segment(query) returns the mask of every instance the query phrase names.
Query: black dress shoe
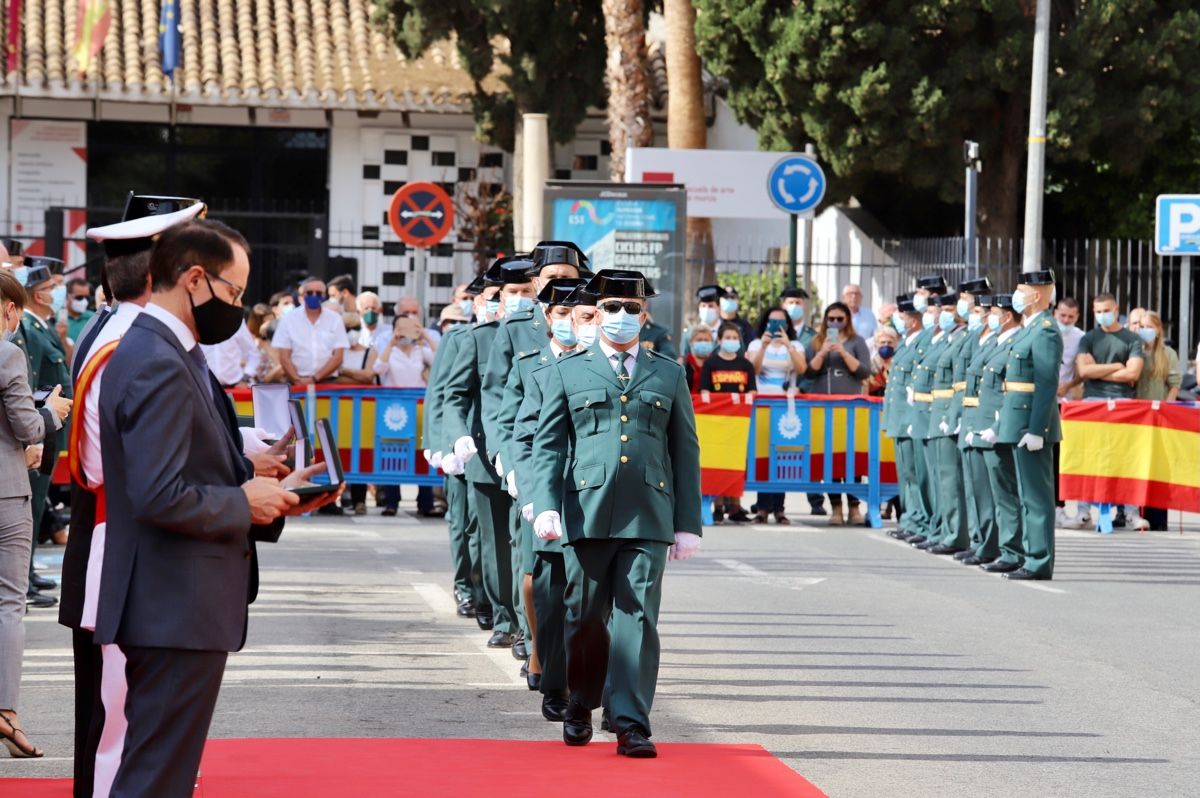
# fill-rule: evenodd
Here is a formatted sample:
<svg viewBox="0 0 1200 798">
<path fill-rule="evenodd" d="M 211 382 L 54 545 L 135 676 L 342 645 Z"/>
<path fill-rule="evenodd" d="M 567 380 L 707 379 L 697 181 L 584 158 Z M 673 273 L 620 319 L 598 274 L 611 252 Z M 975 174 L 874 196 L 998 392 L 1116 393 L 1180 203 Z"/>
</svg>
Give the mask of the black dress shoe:
<svg viewBox="0 0 1200 798">
<path fill-rule="evenodd" d="M 570 700 L 566 709 L 563 721 L 563 740 L 569 746 L 582 746 L 587 744 L 593 736 L 593 729 L 591 719 L 591 711 Z"/>
<path fill-rule="evenodd" d="M 561 696 L 547 695 L 542 698 L 541 710 L 543 716 L 547 721 L 556 722 L 565 722 L 567 718 L 568 700 Z"/>
<path fill-rule="evenodd" d="M 908 538 L 906 542 L 915 547 L 919 546 L 927 541 L 927 538 L 923 536 L 918 534 L 918 535 Z"/>
<path fill-rule="evenodd" d="M 924 541 L 918 544 L 914 544 L 914 547 L 920 550 L 925 551 L 931 550 L 939 545 L 934 539 L 925 539 Z"/>
<path fill-rule="evenodd" d="M 51 590 L 58 587 L 58 583 L 54 580 L 37 574 L 30 575 L 29 584 L 38 590 Z"/>
<path fill-rule="evenodd" d="M 600 731 L 611 733 L 615 731 L 611 720 L 611 716 L 608 709 L 604 708 L 602 712 L 602 717 L 600 727 Z"/>
<path fill-rule="evenodd" d="M 513 657 L 518 660 L 529 660 L 529 652 L 527 644 L 524 638 L 519 638 L 512 646 L 511 652 Z"/>
<path fill-rule="evenodd" d="M 985 565 L 980 566 L 983 571 L 990 573 L 1006 573 L 1015 571 L 1021 568 L 1019 564 L 999 559 Z"/>
<path fill-rule="evenodd" d="M 26 603 L 27 607 L 38 608 L 50 608 L 56 606 L 58 602 L 57 598 L 45 595 L 32 588 L 27 591 L 27 598 Z"/>
<path fill-rule="evenodd" d="M 959 550 L 954 556 L 954 559 L 961 562 L 973 556 L 974 556 L 974 550 L 970 548 Z"/>
<path fill-rule="evenodd" d="M 526 680 L 528 689 L 535 692 L 540 690 L 541 682 L 542 677 L 540 673 L 532 673 L 527 671 L 526 676 Z"/>
<path fill-rule="evenodd" d="M 499 648 L 512 647 L 514 640 L 514 635 L 497 630 L 492 634 L 487 643 L 487 647 L 492 648 Z"/>
<path fill-rule="evenodd" d="M 810 506 L 810 514 L 814 516 L 823 516 L 827 515 L 827 511 L 825 509 L 823 505 Z"/>
<path fill-rule="evenodd" d="M 930 553 L 937 555 L 946 555 L 963 553 L 968 551 L 955 546 L 942 544 L 930 547 L 926 550 Z"/>
<path fill-rule="evenodd" d="M 1004 578 L 1012 580 L 1050 581 L 1051 577 L 1037 574 L 1023 568 L 1010 572 L 1004 574 Z"/>
<path fill-rule="evenodd" d="M 635 726 L 621 733 L 618 737 L 617 753 L 631 758 L 656 758 L 657 754 L 656 747 L 640 729 Z"/>
<path fill-rule="evenodd" d="M 973 554 L 961 560 L 962 564 L 969 566 L 980 566 L 991 562 L 991 560 L 981 558 L 977 555 Z"/>
<path fill-rule="evenodd" d="M 477 609 L 475 617 L 477 624 L 481 630 L 491 630 L 494 624 L 493 617 L 490 613 L 480 613 Z"/>
<path fill-rule="evenodd" d="M 475 617 L 476 613 L 472 600 L 467 599 L 460 602 L 457 607 L 456 613 L 459 617 L 470 618 Z"/>
</svg>

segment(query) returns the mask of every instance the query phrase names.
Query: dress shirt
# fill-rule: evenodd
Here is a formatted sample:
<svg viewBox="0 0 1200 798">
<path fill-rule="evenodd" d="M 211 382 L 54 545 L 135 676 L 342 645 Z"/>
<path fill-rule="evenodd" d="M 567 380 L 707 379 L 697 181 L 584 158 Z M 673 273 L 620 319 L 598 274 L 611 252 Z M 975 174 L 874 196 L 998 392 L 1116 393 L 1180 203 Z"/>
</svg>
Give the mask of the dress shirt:
<svg viewBox="0 0 1200 798">
<path fill-rule="evenodd" d="M 1072 325 L 1064 333 L 1060 327 L 1064 345 L 1062 362 L 1060 366 L 1059 383 L 1061 385 L 1075 380 L 1075 360 L 1084 332 L 1079 328 Z"/>
<path fill-rule="evenodd" d="M 310 321 L 306 310 L 300 310 L 287 314 L 280 321 L 272 342 L 276 349 L 290 350 L 292 362 L 298 375 L 302 377 L 312 377 L 330 358 L 336 350 L 345 350 L 349 348 L 349 340 L 341 314 L 323 308 L 315 323 Z"/>
<path fill-rule="evenodd" d="M 382 358 L 382 350 L 374 363 L 374 371 L 380 378 L 380 385 L 394 387 L 424 387 L 426 384 L 423 372 L 433 364 L 434 352 L 428 345 L 410 346 L 410 351 L 405 353 L 400 346 L 392 346 L 386 361 Z"/>
<path fill-rule="evenodd" d="M 858 311 L 854 312 L 852 317 L 855 333 L 868 342 L 872 340 L 878 325 L 878 321 L 874 313 L 866 305 L 860 307 Z"/>
<path fill-rule="evenodd" d="M 100 426 L 99 403 L 103 374 L 107 367 L 107 363 L 99 368 L 93 377 L 84 400 L 84 415 L 85 435 L 80 454 L 82 468 L 90 486 L 96 489 L 104 484 L 104 479 L 100 446 Z M 104 346 L 123 337 L 137 316 L 143 312 L 143 308 L 131 302 L 120 302 L 94 340 L 83 366 Z"/>
<path fill-rule="evenodd" d="M 237 332 L 229 339 L 216 345 L 200 345 L 209 368 L 224 387 L 232 386 L 244 380 L 253 382 L 257 373 L 261 354 L 244 321 Z"/>
<path fill-rule="evenodd" d="M 625 357 L 624 363 L 631 381 L 635 374 L 637 359 L 637 354 L 640 350 L 640 343 L 635 339 L 630 349 L 626 352 L 622 353 L 612 347 L 602 339 L 599 339 L 599 346 L 602 352 L 608 361 L 610 367 L 613 367 L 612 355 L 623 354 Z"/>
</svg>

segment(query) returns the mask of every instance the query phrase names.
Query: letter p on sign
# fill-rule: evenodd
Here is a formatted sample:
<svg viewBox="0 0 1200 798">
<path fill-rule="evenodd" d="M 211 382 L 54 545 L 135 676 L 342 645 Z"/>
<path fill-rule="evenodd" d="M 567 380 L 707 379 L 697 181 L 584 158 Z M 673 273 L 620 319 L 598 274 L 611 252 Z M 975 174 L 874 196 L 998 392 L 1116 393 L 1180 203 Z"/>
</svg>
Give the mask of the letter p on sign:
<svg viewBox="0 0 1200 798">
<path fill-rule="evenodd" d="M 1162 255 L 1200 255 L 1200 195 L 1160 195 L 1156 202 L 1156 226 L 1155 237 L 1156 251 Z"/>
</svg>

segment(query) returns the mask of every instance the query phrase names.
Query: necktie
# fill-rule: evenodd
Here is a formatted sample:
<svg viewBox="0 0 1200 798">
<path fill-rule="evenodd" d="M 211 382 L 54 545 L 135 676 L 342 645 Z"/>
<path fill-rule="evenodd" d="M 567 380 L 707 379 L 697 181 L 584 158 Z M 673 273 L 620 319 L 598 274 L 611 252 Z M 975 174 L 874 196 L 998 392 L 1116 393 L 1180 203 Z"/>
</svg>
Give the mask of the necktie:
<svg viewBox="0 0 1200 798">
<path fill-rule="evenodd" d="M 612 360 L 615 373 L 618 379 L 623 383 L 629 381 L 629 374 L 626 365 L 626 354 L 618 352 L 613 354 L 610 359 Z"/>
<path fill-rule="evenodd" d="M 213 391 L 206 359 L 200 346 L 196 345 L 187 353 L 198 370 L 198 375 L 202 384 L 208 387 L 210 399 L 213 395 Z"/>
</svg>

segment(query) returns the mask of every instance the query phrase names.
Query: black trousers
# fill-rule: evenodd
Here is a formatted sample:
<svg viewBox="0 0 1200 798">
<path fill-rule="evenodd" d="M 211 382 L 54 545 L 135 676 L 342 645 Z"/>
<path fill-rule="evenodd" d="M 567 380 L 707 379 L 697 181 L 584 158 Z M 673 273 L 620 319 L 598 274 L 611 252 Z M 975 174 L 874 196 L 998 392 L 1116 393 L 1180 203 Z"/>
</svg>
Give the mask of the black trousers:
<svg viewBox="0 0 1200 798">
<path fill-rule="evenodd" d="M 93 794 L 95 757 L 104 721 L 104 712 L 101 696 L 102 659 L 100 646 L 94 643 L 92 631 L 72 628 L 72 639 L 74 663 L 75 693 L 73 793 L 74 798 L 91 798 Z"/>
<path fill-rule="evenodd" d="M 201 757 L 216 703 L 228 654 L 223 652 L 120 646 L 125 658 L 126 691 L 123 716 L 127 724 L 121 743 L 119 762 L 109 798 L 192 798 Z"/>
</svg>

